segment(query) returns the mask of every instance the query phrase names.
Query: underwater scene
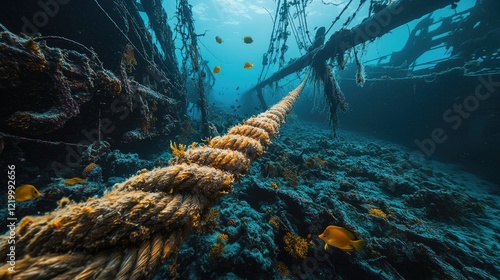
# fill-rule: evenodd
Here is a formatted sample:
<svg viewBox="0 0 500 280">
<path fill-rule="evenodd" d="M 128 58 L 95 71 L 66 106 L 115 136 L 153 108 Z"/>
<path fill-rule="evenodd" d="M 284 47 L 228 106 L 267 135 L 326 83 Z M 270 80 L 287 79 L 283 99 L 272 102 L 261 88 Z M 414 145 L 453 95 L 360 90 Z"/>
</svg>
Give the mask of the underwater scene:
<svg viewBox="0 0 500 280">
<path fill-rule="evenodd" d="M 194 279 L 440 279 L 500 279 L 500 0 L 86 0 L 25 0 L 2 2 L 0 12 L 0 154 L 1 180 L 0 279 Z"/>
</svg>

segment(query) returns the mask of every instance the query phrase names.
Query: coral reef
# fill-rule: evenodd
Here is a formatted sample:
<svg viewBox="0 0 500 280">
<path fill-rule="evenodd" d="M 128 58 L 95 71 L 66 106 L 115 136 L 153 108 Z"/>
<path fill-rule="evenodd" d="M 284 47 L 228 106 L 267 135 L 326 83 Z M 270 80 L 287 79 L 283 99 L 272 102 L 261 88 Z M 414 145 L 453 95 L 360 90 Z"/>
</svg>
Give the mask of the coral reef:
<svg viewBox="0 0 500 280">
<path fill-rule="evenodd" d="M 118 176 L 125 177 L 129 175 L 133 174 L 138 170 L 145 168 L 151 168 L 155 165 L 149 161 L 142 159 L 140 159 L 138 154 L 134 153 L 128 153 L 124 154 L 118 150 L 114 150 L 107 154 L 104 160 L 105 164 L 109 167 L 105 169 L 104 173 L 107 177 L 110 176 Z"/>
<path fill-rule="evenodd" d="M 449 221 L 462 220 L 476 216 L 484 217 L 485 211 L 485 204 L 479 200 L 467 194 L 462 194 L 459 192 L 452 190 L 436 190 L 422 189 L 405 196 L 405 202 L 409 205 L 413 207 L 425 210 L 426 216 L 430 219 Z"/>
<path fill-rule="evenodd" d="M 286 124 L 280 131 L 281 138 L 273 139 L 273 145 L 263 157 L 238 184 L 232 196 L 223 197 L 220 207 L 220 227 L 210 234 L 191 236 L 178 256 L 179 279 L 205 279 L 215 275 L 219 278 L 245 279 L 247 271 L 252 271 L 252 277 L 263 279 L 280 279 L 287 277 L 298 279 L 324 279 L 326 274 L 347 279 L 493 279 L 500 271 L 500 264 L 495 252 L 500 236 L 494 232 L 500 230 L 495 217 L 500 212 L 500 202 L 494 194 L 496 186 L 458 169 L 454 166 L 429 160 L 421 161 L 404 148 L 391 143 L 340 130 L 338 138 L 331 138 L 331 131 L 318 127 L 313 123 Z M 367 241 L 367 247 L 361 252 L 348 254 L 336 248 L 324 251 L 323 244 L 317 237 L 328 225 L 342 226 L 354 232 L 356 236 Z M 206 261 L 216 237 L 222 233 L 228 234 L 229 240 L 221 257 L 211 264 Z M 302 171 L 300 184 L 295 187 L 289 186 L 281 175 L 283 164 L 293 164 Z M 284 239 L 297 236 L 304 242 L 299 243 L 289 242 L 290 245 L 303 244 L 301 252 L 307 252 L 306 259 L 293 257 L 285 248 Z M 264 176 L 266 166 L 277 166 L 277 177 Z M 254 248 L 271 254 L 248 254 Z M 322 165 L 316 162 L 316 157 L 329 163 Z M 272 181 L 280 185 L 277 190 L 271 186 Z M 298 157 L 304 150 L 302 162 Z M 301 139 L 295 139 L 297 134 L 302 135 Z M 192 248 L 197 248 L 195 256 Z"/>
<path fill-rule="evenodd" d="M 495 221 L 500 209 L 497 187 L 451 165 L 413 157 L 410 152 L 397 145 L 340 130 L 338 138 L 331 138 L 331 131 L 317 127 L 312 123 L 297 122 L 285 125 L 266 154 L 248 170 L 248 175 L 240 178 L 232 195 L 222 197 L 219 205 L 206 213 L 195 234 L 190 235 L 177 253 L 177 258 L 160 270 L 157 280 L 175 275 L 180 279 L 245 279 L 250 271 L 253 277 L 264 279 L 300 278 L 323 279 L 325 275 L 337 275 L 342 278 L 375 279 L 417 279 L 415 275 L 428 279 L 493 279 L 500 271 L 500 264 L 496 255 L 499 226 Z M 18 206 L 19 215 L 32 215 L 53 210 L 64 195 L 77 202 L 103 192 L 104 187 L 119 183 L 127 176 L 143 166 L 152 166 L 156 160 L 141 159 L 136 155 L 112 151 L 97 169 L 102 168 L 105 182 L 99 184 L 87 178 L 87 185 L 64 186 L 63 179 L 57 178 L 40 190 L 44 195 L 38 199 Z M 316 237 L 329 225 L 343 226 L 368 242 L 363 252 L 348 254 L 335 248 L 324 251 L 322 242 Z M 301 252 L 307 252 L 306 259 L 292 256 L 285 248 L 284 238 L 294 237 L 291 231 L 304 242 L 288 245 L 303 244 Z M 299 186 L 291 187 L 282 176 L 283 166 L 294 167 L 301 170 Z M 182 156 L 173 160 L 182 162 L 209 155 L 202 148 L 199 154 L 186 147 Z M 24 235 L 38 219 L 31 217 L 23 220 L 20 232 Z M 264 176 L 265 166 L 276 166 L 275 177 Z M 50 222 L 52 228 L 60 230 L 64 227 L 64 220 L 57 219 Z M 90 213 L 102 211 L 97 207 L 89 205 L 78 209 L 83 212 Z M 213 160 L 220 162 L 233 160 L 229 153 Z M 68 212 L 69 203 L 61 210 Z M 280 186 L 276 190 L 271 183 L 275 183 Z M 301 140 L 292 136 L 302 134 Z M 314 260 L 318 266 L 309 266 Z"/>
<path fill-rule="evenodd" d="M 306 239 L 303 238 L 291 232 L 287 232 L 283 239 L 284 246 L 284 250 L 292 256 L 296 258 L 306 259 L 308 250 L 309 245 Z"/>
</svg>

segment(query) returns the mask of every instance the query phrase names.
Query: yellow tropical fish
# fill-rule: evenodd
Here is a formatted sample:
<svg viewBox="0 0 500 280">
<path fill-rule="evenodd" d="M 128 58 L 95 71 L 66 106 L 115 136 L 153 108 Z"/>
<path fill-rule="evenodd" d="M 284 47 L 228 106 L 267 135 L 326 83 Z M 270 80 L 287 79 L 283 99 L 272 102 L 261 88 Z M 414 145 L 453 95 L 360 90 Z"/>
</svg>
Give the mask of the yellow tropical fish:
<svg viewBox="0 0 500 280">
<path fill-rule="evenodd" d="M 15 190 L 15 198 L 16 202 L 21 202 L 30 200 L 41 196 L 42 194 L 32 185 L 24 185 L 17 187 Z"/>
<path fill-rule="evenodd" d="M 246 36 L 243 38 L 243 42 L 247 44 L 251 44 L 253 41 L 252 37 L 250 36 Z"/>
<path fill-rule="evenodd" d="M 219 66 L 215 66 L 212 71 L 215 75 L 216 74 L 220 73 L 221 69 L 221 67 Z"/>
<path fill-rule="evenodd" d="M 350 252 L 355 250 L 359 252 L 363 249 L 367 242 L 363 240 L 355 240 L 356 238 L 353 233 L 344 228 L 336 226 L 328 226 L 322 234 L 318 235 L 325 243 L 324 249 L 326 250 L 329 245 L 336 247 L 346 252 Z"/>
<path fill-rule="evenodd" d="M 254 65 L 254 64 L 250 62 L 246 62 L 243 67 L 243 68 L 247 69 L 251 69 Z"/>
<path fill-rule="evenodd" d="M 223 41 L 223 39 L 221 37 L 217 36 L 216 35 L 215 39 L 217 43 L 221 44 Z"/>
<path fill-rule="evenodd" d="M 64 185 L 71 186 L 76 184 L 85 183 L 86 181 L 87 180 L 77 177 L 72 177 L 74 178 L 69 179 L 64 182 Z"/>
</svg>

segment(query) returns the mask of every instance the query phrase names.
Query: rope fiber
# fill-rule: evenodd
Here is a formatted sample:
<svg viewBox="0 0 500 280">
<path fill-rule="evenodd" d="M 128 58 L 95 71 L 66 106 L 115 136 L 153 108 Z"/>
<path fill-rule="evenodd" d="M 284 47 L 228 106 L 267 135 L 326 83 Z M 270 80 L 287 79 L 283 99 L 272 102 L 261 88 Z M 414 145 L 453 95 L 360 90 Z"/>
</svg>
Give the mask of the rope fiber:
<svg viewBox="0 0 500 280">
<path fill-rule="evenodd" d="M 144 169 L 134 176 L 119 184 L 99 198 L 91 198 L 81 203 L 73 203 L 42 216 L 29 216 L 22 219 L 16 230 L 15 257 L 15 273 L 9 270 L 9 264 L 0 267 L 0 279 L 151 279 L 163 263 L 176 254 L 178 249 L 189 233 L 197 228 L 218 198 L 232 191 L 235 179 L 248 173 L 251 162 L 263 154 L 265 147 L 271 144 L 270 137 L 276 134 L 295 103 L 307 81 L 307 76 L 300 84 L 278 103 L 266 111 L 245 121 L 243 125 L 234 126 L 226 135 L 213 138 L 206 146 L 193 146 L 186 151 L 178 149 L 169 166 L 148 171 Z M 10 250 L 8 235 L 0 236 L 0 250 L 2 262 L 7 263 Z"/>
</svg>

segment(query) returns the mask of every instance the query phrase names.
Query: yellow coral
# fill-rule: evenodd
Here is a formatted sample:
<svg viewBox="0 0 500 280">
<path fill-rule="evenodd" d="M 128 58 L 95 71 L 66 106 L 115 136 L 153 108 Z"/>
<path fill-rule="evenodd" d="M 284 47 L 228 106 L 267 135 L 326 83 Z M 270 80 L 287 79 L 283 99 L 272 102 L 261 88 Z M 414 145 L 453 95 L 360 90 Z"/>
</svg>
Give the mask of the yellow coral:
<svg viewBox="0 0 500 280">
<path fill-rule="evenodd" d="M 225 249 L 225 245 L 228 241 L 229 238 L 227 234 L 222 233 L 217 237 L 217 241 L 216 243 L 212 245 L 211 250 L 209 254 L 209 260 L 213 260 L 218 257 L 223 253 Z"/>
<path fill-rule="evenodd" d="M 290 275 L 290 271 L 287 265 L 284 263 L 280 261 L 278 261 L 276 265 L 276 268 L 281 275 L 285 277 L 289 277 Z"/>
<path fill-rule="evenodd" d="M 221 233 L 217 238 L 217 242 L 220 243 L 227 243 L 229 238 L 227 234 Z"/>
<path fill-rule="evenodd" d="M 172 154 L 174 157 L 181 158 L 185 156 L 185 153 L 186 145 L 182 144 L 176 145 L 178 144 L 174 143 L 170 142 L 170 147 L 172 150 Z"/>
<path fill-rule="evenodd" d="M 202 223 L 200 227 L 199 226 L 199 231 L 203 234 L 209 233 L 214 231 L 218 226 L 219 228 L 218 222 L 220 215 L 220 210 L 218 209 L 210 209 L 210 210 L 206 217 L 202 221 Z"/>
<path fill-rule="evenodd" d="M 192 225 L 194 229 L 197 229 L 200 225 L 201 219 L 201 215 L 199 214 L 195 214 L 193 215 L 192 216 Z M 171 190 L 172 192 L 172 189 Z"/>
<path fill-rule="evenodd" d="M 269 221 L 271 225 L 277 229 L 279 229 L 279 219 L 276 217 L 271 217 Z"/>
<path fill-rule="evenodd" d="M 378 216 L 382 218 L 387 219 L 387 214 L 382 211 L 382 210 L 375 208 L 371 208 L 368 213 L 371 215 Z"/>
<path fill-rule="evenodd" d="M 123 59 L 125 64 L 128 68 L 128 72 L 130 73 L 134 70 L 136 65 L 137 65 L 137 60 L 135 59 L 133 47 L 131 44 L 127 44 L 124 51 L 123 55 Z"/>
<path fill-rule="evenodd" d="M 225 248 L 225 244 L 221 243 L 215 243 L 217 244 L 213 244 L 209 254 L 209 260 L 212 261 L 218 257 L 224 252 Z"/>
<path fill-rule="evenodd" d="M 273 187 L 274 189 L 278 189 L 279 186 L 278 185 L 276 182 L 272 182 L 270 183 L 271 187 Z"/>
<path fill-rule="evenodd" d="M 297 175 L 296 172 L 290 169 L 285 169 L 283 172 L 283 178 L 287 181 L 289 185 L 294 187 L 299 185 L 299 180 Z"/>
<path fill-rule="evenodd" d="M 303 259 L 307 257 L 307 253 L 308 251 L 309 245 L 306 239 L 292 233 L 293 232 L 289 232 L 283 237 L 285 251 L 289 253 L 292 256 L 296 258 L 301 258 Z"/>
<path fill-rule="evenodd" d="M 313 157 L 316 164 L 317 164 L 323 167 L 327 165 L 328 163 L 328 161 L 324 160 L 317 156 Z"/>
</svg>

